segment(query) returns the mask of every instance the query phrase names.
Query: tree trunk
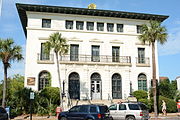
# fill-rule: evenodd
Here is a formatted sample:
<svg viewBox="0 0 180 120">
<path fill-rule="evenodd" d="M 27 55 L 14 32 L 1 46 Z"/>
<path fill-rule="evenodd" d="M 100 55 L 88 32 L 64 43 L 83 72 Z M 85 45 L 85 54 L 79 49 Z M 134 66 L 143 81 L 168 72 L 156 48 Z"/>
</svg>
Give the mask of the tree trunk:
<svg viewBox="0 0 180 120">
<path fill-rule="evenodd" d="M 3 93 L 2 106 L 3 107 L 5 108 L 6 104 L 5 105 L 6 101 L 6 89 L 7 85 L 6 87 L 7 79 L 7 66 L 4 62 L 3 66 L 4 64 L 4 75 L 3 88 Z"/>
<path fill-rule="evenodd" d="M 59 62 L 58 57 L 58 53 L 55 53 L 56 57 L 57 68 L 58 78 L 59 82 L 59 86 L 60 88 L 59 88 L 60 102 L 60 107 L 64 108 L 63 107 L 62 96 L 61 89 L 62 89 L 61 86 L 61 82 L 60 73 Z"/>
<path fill-rule="evenodd" d="M 158 117 L 157 102 L 157 87 L 156 72 L 156 66 L 155 51 L 155 42 L 152 42 L 152 73 L 153 75 L 152 76 L 153 80 L 152 78 L 153 86 L 153 92 L 154 106 L 154 113 L 155 117 Z"/>
</svg>

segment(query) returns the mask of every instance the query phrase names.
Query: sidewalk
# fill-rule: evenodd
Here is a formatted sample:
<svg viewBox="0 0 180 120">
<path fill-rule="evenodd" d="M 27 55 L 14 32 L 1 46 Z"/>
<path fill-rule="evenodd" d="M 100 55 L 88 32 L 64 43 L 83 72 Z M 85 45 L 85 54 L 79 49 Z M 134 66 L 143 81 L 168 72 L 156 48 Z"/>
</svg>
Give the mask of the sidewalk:
<svg viewBox="0 0 180 120">
<path fill-rule="evenodd" d="M 161 113 L 160 113 L 157 119 L 158 120 L 162 120 L 166 118 L 166 119 L 173 117 L 179 117 L 180 120 L 180 116 L 177 115 L 180 115 L 179 113 L 167 113 L 167 116 L 165 116 Z M 150 120 L 155 120 L 154 113 L 150 113 L 149 116 L 150 114 Z M 169 119 L 169 120 L 170 120 L 171 119 Z"/>
</svg>

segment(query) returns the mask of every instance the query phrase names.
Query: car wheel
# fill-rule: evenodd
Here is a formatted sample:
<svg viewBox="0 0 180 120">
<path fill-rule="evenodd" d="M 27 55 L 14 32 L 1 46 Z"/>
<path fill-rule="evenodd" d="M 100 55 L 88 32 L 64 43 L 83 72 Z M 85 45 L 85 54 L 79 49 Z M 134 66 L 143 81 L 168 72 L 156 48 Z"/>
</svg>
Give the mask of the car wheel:
<svg viewBox="0 0 180 120">
<path fill-rule="evenodd" d="M 132 116 L 128 116 L 125 120 L 134 120 L 136 119 Z"/>
<path fill-rule="evenodd" d="M 63 117 L 59 120 L 67 120 L 67 118 Z"/>
</svg>

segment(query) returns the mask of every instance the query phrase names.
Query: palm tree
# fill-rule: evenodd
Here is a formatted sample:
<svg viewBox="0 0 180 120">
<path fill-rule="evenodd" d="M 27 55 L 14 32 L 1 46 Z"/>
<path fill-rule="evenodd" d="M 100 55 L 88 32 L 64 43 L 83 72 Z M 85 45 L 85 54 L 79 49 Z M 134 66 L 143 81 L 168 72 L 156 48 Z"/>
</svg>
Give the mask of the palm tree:
<svg viewBox="0 0 180 120">
<path fill-rule="evenodd" d="M 157 117 L 158 116 L 157 105 L 157 88 L 156 71 L 156 66 L 155 49 L 155 45 L 156 41 L 160 43 L 160 44 L 164 44 L 167 40 L 167 31 L 165 27 L 163 26 L 161 26 L 161 22 L 157 21 L 153 21 L 151 20 L 149 25 L 143 24 L 142 27 L 142 35 L 139 36 L 140 41 L 144 43 L 144 44 L 147 43 L 152 46 L 152 74 L 153 90 L 154 107 L 155 116 Z"/>
<path fill-rule="evenodd" d="M 22 50 L 21 46 L 15 45 L 14 46 L 14 42 L 13 39 L 7 38 L 9 39 L 2 40 L 4 39 L 0 39 L 0 60 L 2 60 L 4 70 L 4 74 L 3 89 L 3 94 L 2 107 L 5 107 L 6 99 L 6 90 L 7 84 L 6 86 L 7 82 L 7 69 L 11 67 L 11 66 L 10 62 L 13 61 L 19 61 L 23 59 L 22 53 L 21 55 Z"/>
<path fill-rule="evenodd" d="M 62 89 L 61 86 L 60 69 L 59 71 L 59 59 L 58 57 L 66 54 L 67 53 L 68 53 L 69 46 L 66 42 L 68 41 L 66 39 L 62 37 L 62 35 L 58 32 L 56 32 L 54 33 L 49 36 L 49 40 L 45 43 L 45 48 L 47 53 L 49 53 L 52 48 L 54 52 L 56 57 L 57 71 L 59 83 L 60 90 L 59 88 L 60 92 L 60 106 L 63 107 L 62 97 L 61 90 Z"/>
</svg>

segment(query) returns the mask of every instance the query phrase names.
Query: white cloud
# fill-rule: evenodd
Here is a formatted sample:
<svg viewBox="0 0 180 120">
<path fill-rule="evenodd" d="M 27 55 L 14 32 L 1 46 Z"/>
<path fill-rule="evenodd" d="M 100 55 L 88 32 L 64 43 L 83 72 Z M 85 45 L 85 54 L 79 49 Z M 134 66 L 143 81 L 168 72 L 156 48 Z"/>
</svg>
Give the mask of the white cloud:
<svg viewBox="0 0 180 120">
<path fill-rule="evenodd" d="M 176 21 L 177 26 L 169 31 L 169 36 L 167 41 L 164 45 L 160 45 L 158 46 L 159 50 L 159 55 L 162 56 L 167 55 L 180 54 L 180 24 L 178 24 L 178 21 L 177 23 Z M 179 22 L 180 23 L 180 20 Z"/>
</svg>

